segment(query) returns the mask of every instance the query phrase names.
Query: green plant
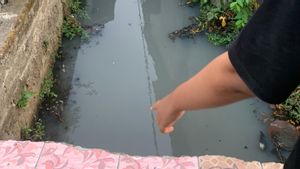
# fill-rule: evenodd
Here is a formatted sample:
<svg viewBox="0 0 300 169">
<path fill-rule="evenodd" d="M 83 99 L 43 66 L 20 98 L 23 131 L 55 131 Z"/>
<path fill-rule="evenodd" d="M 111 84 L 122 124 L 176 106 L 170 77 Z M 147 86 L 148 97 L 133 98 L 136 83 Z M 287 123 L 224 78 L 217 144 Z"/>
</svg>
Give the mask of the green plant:
<svg viewBox="0 0 300 169">
<path fill-rule="evenodd" d="M 62 59 L 63 58 L 63 54 L 61 49 L 59 48 L 57 52 L 54 57 L 56 59 Z"/>
<path fill-rule="evenodd" d="M 78 36 L 82 37 L 84 39 L 89 37 L 87 32 L 82 28 L 80 24 L 76 19 L 74 16 L 70 15 L 65 17 L 64 20 L 62 28 L 62 32 L 65 37 L 71 40 L 75 37 Z"/>
<path fill-rule="evenodd" d="M 191 6 L 198 3 L 200 7 L 200 12 L 199 16 L 194 18 L 192 26 L 188 26 L 176 31 L 169 34 L 169 38 L 175 39 L 175 37 L 193 37 L 201 32 L 206 32 L 209 41 L 216 45 L 226 45 L 232 42 L 236 38 L 240 31 L 246 24 L 254 12 L 259 6 L 256 0 L 222 0 L 218 1 L 204 0 L 187 0 L 187 4 Z M 196 29 L 194 24 L 198 25 Z"/>
<path fill-rule="evenodd" d="M 70 14 L 67 14 L 64 18 L 62 29 L 63 36 L 71 40 L 77 36 L 79 36 L 83 39 L 85 39 L 85 40 L 89 38 L 89 36 L 88 32 L 84 30 L 77 19 L 78 18 L 89 19 L 89 17 L 85 9 L 81 6 L 83 6 L 81 0 L 68 0 L 68 5 L 70 12 Z"/>
<path fill-rule="evenodd" d="M 234 21 L 235 19 L 235 25 L 237 29 L 242 29 L 247 23 L 250 17 L 253 13 L 258 7 L 256 0 L 233 0 L 230 4 L 230 10 L 232 10 L 235 14 Z"/>
<path fill-rule="evenodd" d="M 44 79 L 40 92 L 40 94 L 39 95 L 42 100 L 46 97 L 57 97 L 57 93 L 56 95 L 52 90 L 52 89 L 54 85 L 54 80 L 52 71 L 49 71 L 45 78 Z"/>
<path fill-rule="evenodd" d="M 208 1 L 200 1 L 201 5 L 200 14 L 197 18 L 197 22 L 200 29 L 206 32 L 209 41 L 218 46 L 225 45 L 226 45 L 232 42 L 236 37 L 239 32 L 233 25 L 234 25 L 234 14 L 233 12 L 229 10 L 228 4 L 221 3 L 217 4 L 213 4 Z"/>
<path fill-rule="evenodd" d="M 48 48 L 49 44 L 50 43 L 46 40 L 45 39 L 42 43 L 43 48 L 46 49 Z"/>
<path fill-rule="evenodd" d="M 21 133 L 21 136 L 23 140 L 40 141 L 42 141 L 44 139 L 45 133 L 45 128 L 44 124 L 43 124 L 41 119 L 38 119 L 33 125 L 32 127 L 28 128 L 24 128 Z"/>
<path fill-rule="evenodd" d="M 282 114 L 284 119 L 287 120 L 289 120 L 293 125 L 298 126 L 300 125 L 300 87 L 298 87 L 288 98 L 287 100 L 282 103 L 278 105 L 276 105 L 276 112 L 272 114 L 276 115 L 275 116 L 279 114 Z"/>
<path fill-rule="evenodd" d="M 18 108 L 25 108 L 27 105 L 30 99 L 34 94 L 33 92 L 28 91 L 26 87 L 24 86 L 21 93 L 21 97 L 18 101 L 16 105 Z"/>
<path fill-rule="evenodd" d="M 217 46 L 221 46 L 226 45 L 230 43 L 235 39 L 237 34 L 235 32 L 225 33 L 216 33 L 212 32 L 207 34 L 208 40 L 212 43 Z"/>
<path fill-rule="evenodd" d="M 85 19 L 90 19 L 86 11 L 82 6 L 83 6 L 81 1 L 79 0 L 69 0 L 68 3 L 69 9 L 70 7 L 70 12 L 80 18 Z"/>
<path fill-rule="evenodd" d="M 62 28 L 62 32 L 65 37 L 71 40 L 72 39 L 77 36 L 80 36 L 82 34 L 83 30 L 82 28 L 75 18 L 71 16 L 68 16 L 64 18 L 64 20 Z"/>
</svg>

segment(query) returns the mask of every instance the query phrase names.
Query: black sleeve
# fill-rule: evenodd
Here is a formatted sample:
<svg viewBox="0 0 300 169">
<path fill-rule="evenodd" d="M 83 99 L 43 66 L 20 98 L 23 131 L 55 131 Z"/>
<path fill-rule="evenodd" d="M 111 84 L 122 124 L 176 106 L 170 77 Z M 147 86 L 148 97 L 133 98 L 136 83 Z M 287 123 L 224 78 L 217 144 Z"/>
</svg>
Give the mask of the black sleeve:
<svg viewBox="0 0 300 169">
<path fill-rule="evenodd" d="M 243 29 L 238 38 L 232 45 L 228 51 L 230 60 L 237 72 L 256 96 L 265 101 L 271 103 L 279 103 L 285 100 L 298 85 L 300 81 L 300 0 L 265 0 L 261 6 L 250 20 L 246 27 Z"/>
<path fill-rule="evenodd" d="M 286 161 L 284 165 L 284 169 L 300 169 L 300 141 L 299 138 L 295 146 L 294 147 L 294 148 L 290 155 Z"/>
</svg>

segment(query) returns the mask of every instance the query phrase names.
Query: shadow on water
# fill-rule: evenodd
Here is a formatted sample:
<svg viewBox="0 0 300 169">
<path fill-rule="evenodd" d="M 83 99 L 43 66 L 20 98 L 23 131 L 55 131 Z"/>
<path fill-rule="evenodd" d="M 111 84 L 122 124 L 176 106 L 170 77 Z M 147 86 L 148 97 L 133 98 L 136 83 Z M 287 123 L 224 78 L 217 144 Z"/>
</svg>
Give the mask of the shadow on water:
<svg viewBox="0 0 300 169">
<path fill-rule="evenodd" d="M 204 37 L 193 39 L 177 40 L 173 43 L 168 37 L 168 33 L 180 28 L 189 24 L 188 17 L 197 15 L 197 9 L 187 9 L 179 5 L 181 0 L 132 0 L 128 1 L 118 0 L 86 0 L 87 11 L 92 19 L 82 21 L 83 25 L 90 31 L 92 36 L 87 44 L 78 39 L 71 41 L 64 41 L 62 46 L 63 58 L 55 64 L 55 73 L 57 81 L 56 89 L 64 102 L 64 107 L 62 113 L 63 122 L 58 122 L 51 116 L 46 116 L 47 139 L 57 141 L 70 143 L 89 148 L 102 148 L 110 151 L 121 152 L 137 155 L 196 155 L 215 154 L 232 156 L 247 160 L 276 161 L 275 156 L 271 154 L 270 150 L 263 152 L 258 149 L 259 130 L 265 130 L 265 126 L 261 120 L 261 112 L 269 112 L 268 106 L 260 101 L 255 99 L 243 101 L 229 106 L 189 113 L 177 123 L 175 132 L 170 135 L 160 134 L 154 122 L 154 117 L 149 108 L 154 100 L 161 98 L 181 83 L 197 72 L 216 56 L 224 51 L 224 48 L 211 46 Z"/>
<path fill-rule="evenodd" d="M 77 86 L 79 88 L 83 88 L 87 89 L 87 94 L 90 95 L 98 94 L 96 90 L 92 88 L 93 82 L 82 83 L 79 77 L 74 77 L 74 71 L 76 62 L 81 46 L 82 45 L 87 43 L 87 41 L 83 41 L 79 38 L 75 38 L 74 40 L 63 39 L 61 47 L 58 52 L 61 57 L 56 59 L 56 62 L 53 68 L 54 80 L 55 78 L 54 91 L 58 94 L 58 98 L 56 98 L 54 103 L 51 101 L 46 101 L 46 105 L 42 105 L 40 112 L 41 116 L 46 125 L 46 140 L 58 141 L 62 141 L 72 143 L 72 139 L 70 139 L 65 135 L 63 133 L 75 128 L 79 127 L 80 111 L 80 105 L 77 105 L 76 100 L 72 100 L 69 96 L 75 95 L 77 91 L 73 91 L 73 86 Z M 83 5 L 85 8 L 91 19 L 82 20 L 81 22 L 83 27 L 87 29 L 88 33 L 92 35 L 101 35 L 101 30 L 104 24 L 114 19 L 114 8 L 116 0 L 99 1 L 83 0 Z M 63 103 L 63 108 L 56 111 L 60 115 L 61 120 L 51 112 L 49 111 L 49 107 L 58 107 L 57 102 Z M 70 113 L 73 115 L 65 117 L 66 112 Z"/>
</svg>

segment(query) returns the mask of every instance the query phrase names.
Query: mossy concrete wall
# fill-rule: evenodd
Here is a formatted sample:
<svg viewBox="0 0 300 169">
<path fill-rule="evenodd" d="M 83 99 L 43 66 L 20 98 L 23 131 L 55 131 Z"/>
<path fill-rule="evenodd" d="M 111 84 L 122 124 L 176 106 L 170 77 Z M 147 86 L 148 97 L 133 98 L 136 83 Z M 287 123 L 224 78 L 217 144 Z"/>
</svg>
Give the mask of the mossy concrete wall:
<svg viewBox="0 0 300 169">
<path fill-rule="evenodd" d="M 31 123 L 36 114 L 39 101 L 39 91 L 44 78 L 49 69 L 53 63 L 53 59 L 61 39 L 61 27 L 63 20 L 63 5 L 61 0 L 27 0 L 27 1 L 12 27 L 10 31 L 7 35 L 0 49 L 0 139 L 19 139 L 21 134 L 21 129 L 30 126 Z M 29 101 L 27 106 L 22 109 L 16 106 L 17 101 L 20 99 L 23 86 L 27 86 L 28 90 L 34 92 L 34 96 Z"/>
</svg>

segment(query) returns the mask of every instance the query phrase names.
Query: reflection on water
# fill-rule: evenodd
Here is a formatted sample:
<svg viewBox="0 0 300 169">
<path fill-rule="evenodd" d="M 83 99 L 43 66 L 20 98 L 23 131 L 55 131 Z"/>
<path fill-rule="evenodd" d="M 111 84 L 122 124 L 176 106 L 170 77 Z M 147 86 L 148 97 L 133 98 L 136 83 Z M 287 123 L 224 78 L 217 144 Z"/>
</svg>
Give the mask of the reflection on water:
<svg viewBox="0 0 300 169">
<path fill-rule="evenodd" d="M 270 153 L 260 152 L 257 146 L 259 130 L 264 128 L 261 121 L 257 120 L 260 111 L 267 111 L 265 104 L 255 100 L 249 100 L 225 107 L 187 114 L 176 126 L 175 132 L 169 136 L 161 134 L 156 127 L 154 117 L 149 108 L 154 100 L 164 96 L 182 82 L 189 78 L 216 56 L 225 50 L 224 48 L 214 47 L 203 38 L 192 40 L 178 40 L 174 42 L 167 38 L 168 33 L 189 24 L 188 17 L 197 14 L 197 9 L 193 10 L 179 6 L 180 0 L 132 0 L 128 1 L 120 0 L 86 0 L 87 10 L 92 20 L 85 20 L 84 23 L 89 26 L 95 25 L 98 33 L 92 34 L 90 41 L 86 43 L 80 43 L 79 40 L 64 42 L 63 51 L 66 58 L 56 64 L 58 68 L 64 65 L 66 72 L 57 72 L 61 92 L 67 91 L 67 98 L 63 113 L 63 123 L 56 122 L 49 117 L 47 121 L 47 135 L 50 140 L 66 142 L 85 147 L 106 149 L 115 152 L 122 152 L 137 155 L 188 155 L 221 154 L 239 157 L 246 160 L 274 160 Z"/>
<path fill-rule="evenodd" d="M 71 83 L 71 90 L 63 114 L 64 122 L 57 127 L 55 132 L 51 127 L 48 127 L 48 133 L 56 133 L 47 135 L 52 140 L 67 142 L 86 147 L 97 147 L 106 149 L 117 152 L 123 152 L 131 154 L 147 155 L 172 154 L 170 145 L 169 136 L 159 134 L 154 122 L 153 116 L 150 110 L 152 95 L 149 84 L 149 78 L 150 74 L 154 74 L 152 63 L 145 50 L 146 46 L 143 40 L 141 25 L 141 20 L 139 4 L 136 0 L 130 1 L 116 1 L 115 6 L 109 10 L 116 10 L 107 14 L 103 14 L 104 17 L 114 13 L 113 20 L 107 22 L 107 19 L 102 20 L 97 11 L 91 9 L 97 9 L 97 5 L 103 5 L 106 1 L 93 0 L 85 2 L 89 5 L 95 5 L 88 8 L 91 13 L 92 25 L 99 25 L 104 24 L 100 34 L 92 34 L 90 42 L 81 44 L 77 51 Z M 71 43 L 66 41 L 64 51 L 69 51 L 73 50 Z M 67 68 L 69 63 L 65 63 Z"/>
<path fill-rule="evenodd" d="M 114 11 L 116 0 L 85 0 L 85 2 L 86 8 L 85 8 L 91 19 L 85 19 L 83 23 L 85 25 L 86 25 L 104 24 L 110 21 L 114 20 Z"/>
</svg>

